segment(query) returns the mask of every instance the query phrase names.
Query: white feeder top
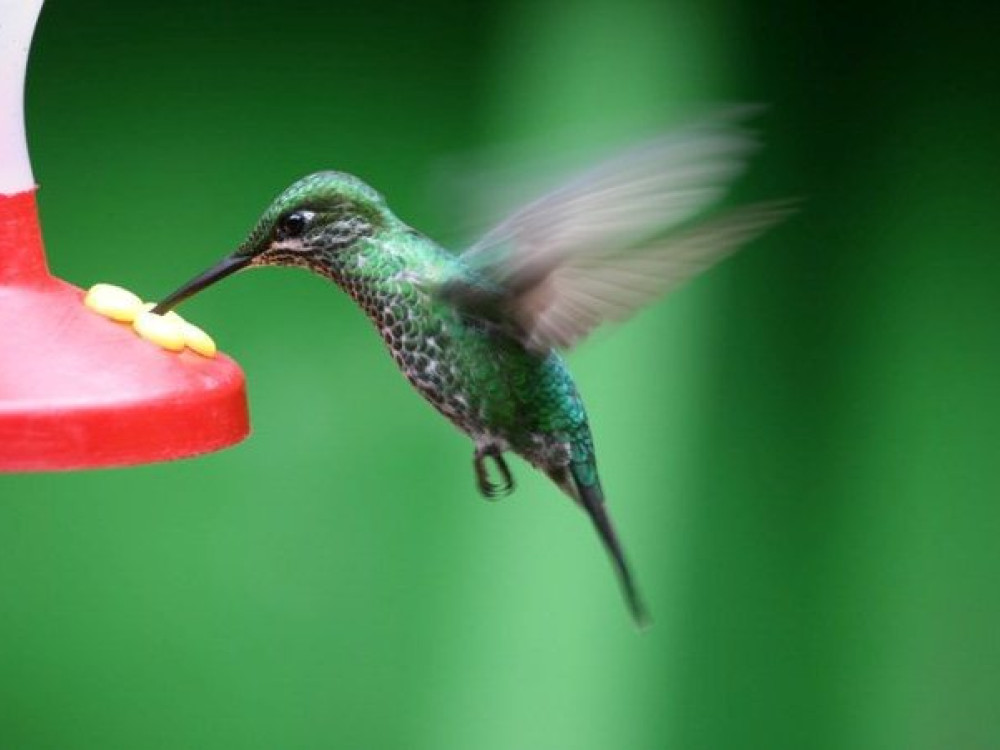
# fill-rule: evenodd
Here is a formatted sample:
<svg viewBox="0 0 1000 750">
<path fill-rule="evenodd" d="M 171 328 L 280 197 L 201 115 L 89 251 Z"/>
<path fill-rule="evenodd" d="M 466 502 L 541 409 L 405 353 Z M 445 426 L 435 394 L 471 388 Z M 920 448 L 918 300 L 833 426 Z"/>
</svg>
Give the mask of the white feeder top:
<svg viewBox="0 0 1000 750">
<path fill-rule="evenodd" d="M 24 123 L 24 83 L 29 49 L 33 31 L 43 0 L 0 0 L 0 194 L 13 194 L 32 189 L 35 185 L 28 155 Z"/>
</svg>

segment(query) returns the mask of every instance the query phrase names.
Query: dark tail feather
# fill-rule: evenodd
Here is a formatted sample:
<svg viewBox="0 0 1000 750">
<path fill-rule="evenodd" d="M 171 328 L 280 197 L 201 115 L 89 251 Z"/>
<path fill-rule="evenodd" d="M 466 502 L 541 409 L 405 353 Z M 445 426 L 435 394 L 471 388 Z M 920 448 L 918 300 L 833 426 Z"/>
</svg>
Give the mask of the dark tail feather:
<svg viewBox="0 0 1000 750">
<path fill-rule="evenodd" d="M 637 627 L 643 629 L 651 625 L 651 619 L 636 585 L 605 506 L 603 493 L 598 483 L 585 485 L 574 477 L 581 505 L 590 517 L 607 551 L 611 557 L 627 604 Z"/>
</svg>

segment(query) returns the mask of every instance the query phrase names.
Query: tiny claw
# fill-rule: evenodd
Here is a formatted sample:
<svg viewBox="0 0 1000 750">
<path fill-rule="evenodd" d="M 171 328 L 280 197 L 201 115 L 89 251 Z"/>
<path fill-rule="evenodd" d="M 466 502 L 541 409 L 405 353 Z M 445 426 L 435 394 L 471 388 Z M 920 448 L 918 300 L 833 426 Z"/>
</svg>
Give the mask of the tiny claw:
<svg viewBox="0 0 1000 750">
<path fill-rule="evenodd" d="M 512 474 L 506 462 L 501 453 L 491 454 L 494 462 L 500 471 L 503 483 L 499 488 L 499 492 L 500 496 L 509 496 L 513 492 L 515 485 Z"/>
<path fill-rule="evenodd" d="M 477 449 L 474 455 L 474 467 L 476 476 L 477 488 L 486 499 L 492 501 L 510 495 L 514 488 L 513 476 L 502 455 L 496 448 L 489 447 Z M 492 458 L 501 475 L 502 483 L 496 484 L 490 480 L 485 460 L 487 457 Z"/>
<path fill-rule="evenodd" d="M 481 481 L 478 485 L 478 489 L 484 498 L 489 501 L 495 501 L 499 499 L 499 489 L 497 485 L 487 481 Z"/>
</svg>

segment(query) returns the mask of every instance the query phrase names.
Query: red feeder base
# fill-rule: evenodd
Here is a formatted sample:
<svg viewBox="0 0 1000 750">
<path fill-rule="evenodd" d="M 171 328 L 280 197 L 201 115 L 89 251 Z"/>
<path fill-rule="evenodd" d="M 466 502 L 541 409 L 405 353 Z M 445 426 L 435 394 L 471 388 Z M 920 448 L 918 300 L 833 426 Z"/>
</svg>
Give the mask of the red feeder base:
<svg viewBox="0 0 1000 750">
<path fill-rule="evenodd" d="M 162 350 L 138 337 L 128 325 L 111 322 L 83 306 L 83 291 L 47 274 L 33 191 L 0 197 L 0 471 L 44 471 L 116 466 L 174 459 L 213 451 L 241 441 L 249 432 L 244 378 L 237 364 L 223 355 L 209 360 L 187 350 L 178 354 Z"/>
</svg>

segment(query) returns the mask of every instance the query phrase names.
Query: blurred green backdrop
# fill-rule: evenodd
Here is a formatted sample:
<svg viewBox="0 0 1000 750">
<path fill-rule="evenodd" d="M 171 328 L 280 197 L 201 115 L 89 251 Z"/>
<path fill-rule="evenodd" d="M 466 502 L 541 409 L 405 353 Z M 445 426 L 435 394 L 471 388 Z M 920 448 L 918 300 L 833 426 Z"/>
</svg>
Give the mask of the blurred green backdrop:
<svg viewBox="0 0 1000 750">
<path fill-rule="evenodd" d="M 469 444 L 409 391 L 363 318 L 324 281 L 290 270 L 243 274 L 187 306 L 247 370 L 255 434 L 235 450 L 175 464 L 86 473 L 0 477 L 0 748 L 373 748 L 509 750 L 615 748 L 994 748 L 1000 746 L 1000 601 L 997 594 L 1000 472 L 998 194 L 996 11 L 983 4 L 978 15 L 928 3 L 648 2 L 637 0 L 346 3 L 209 1 L 68 3 L 49 0 L 37 32 L 29 74 L 28 126 L 50 260 L 55 272 L 83 286 L 105 279 L 156 297 L 235 246 L 272 195 L 299 175 L 329 166 L 357 173 L 384 192 L 401 217 L 433 235 L 455 240 L 458 217 L 427 179 L 445 156 L 525 139 L 576 147 L 645 133 L 704 101 L 764 101 L 773 106 L 758 120 L 769 145 L 737 192 L 744 197 L 806 196 L 804 213 L 728 263 L 617 331 L 600 334 L 571 357 L 591 415 L 611 504 L 658 623 L 641 636 L 630 627 L 606 560 L 584 518 L 520 463 L 515 498 L 487 505 L 473 491 Z"/>
</svg>

